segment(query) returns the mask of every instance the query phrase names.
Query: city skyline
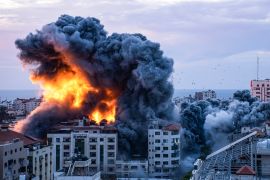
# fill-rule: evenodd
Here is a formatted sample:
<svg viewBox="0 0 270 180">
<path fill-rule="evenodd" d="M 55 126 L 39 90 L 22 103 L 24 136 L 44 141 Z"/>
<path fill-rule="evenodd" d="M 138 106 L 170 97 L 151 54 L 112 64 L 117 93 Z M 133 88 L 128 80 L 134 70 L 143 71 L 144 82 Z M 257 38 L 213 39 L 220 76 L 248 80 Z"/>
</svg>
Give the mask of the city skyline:
<svg viewBox="0 0 270 180">
<path fill-rule="evenodd" d="M 123 33 L 141 33 L 145 35 L 152 41 L 160 43 L 165 56 L 169 57 L 174 59 L 174 72 L 171 79 L 173 80 L 175 89 L 249 89 L 250 80 L 256 79 L 256 60 L 258 55 L 260 58 L 260 78 L 263 79 L 270 77 L 267 67 L 270 67 L 270 49 L 267 42 L 270 32 L 269 1 L 264 0 L 257 2 L 248 0 L 244 1 L 210 0 L 197 1 L 193 0 L 179 0 L 167 1 L 163 0 L 151 1 L 143 1 L 139 0 L 133 1 L 101 1 L 97 2 L 89 1 L 64 1 L 59 0 L 55 1 L 50 0 L 30 2 L 32 1 L 17 1 L 9 0 L 0 3 L 0 7 L 1 11 L 0 16 L 0 37 L 2 41 L 0 43 L 0 51 L 1 55 L 0 64 L 0 79 L 2 83 L 0 89 L 38 89 L 39 87 L 32 84 L 28 77 L 28 70 L 23 70 L 19 60 L 16 56 L 19 52 L 16 48 L 14 42 L 17 38 L 23 38 L 30 32 L 36 29 L 40 29 L 43 25 L 56 20 L 59 15 L 64 14 L 70 14 L 75 16 L 94 17 L 100 19 L 102 24 L 106 27 L 109 35 L 114 32 Z"/>
</svg>

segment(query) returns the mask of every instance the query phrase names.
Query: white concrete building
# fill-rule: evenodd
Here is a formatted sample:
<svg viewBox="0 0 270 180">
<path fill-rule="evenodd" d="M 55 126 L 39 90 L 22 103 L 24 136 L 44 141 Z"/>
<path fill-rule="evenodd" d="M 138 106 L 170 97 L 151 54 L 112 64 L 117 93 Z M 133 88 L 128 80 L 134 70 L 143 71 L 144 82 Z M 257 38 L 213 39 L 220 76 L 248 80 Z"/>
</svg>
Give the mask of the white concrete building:
<svg viewBox="0 0 270 180">
<path fill-rule="evenodd" d="M 117 178 L 138 178 L 147 177 L 148 175 L 148 161 L 146 160 L 131 160 L 127 161 L 121 160 L 117 160 L 116 163 L 116 174 Z"/>
<path fill-rule="evenodd" d="M 257 97 L 259 100 L 264 101 L 270 101 L 270 79 L 265 79 L 267 80 L 252 80 L 250 85 L 251 87 L 251 94 L 253 97 Z"/>
<path fill-rule="evenodd" d="M 63 166 L 64 166 L 64 170 L 59 172 L 55 172 L 54 175 L 54 180 L 97 180 L 101 180 L 101 176 L 100 172 L 90 172 L 89 169 L 91 165 L 91 160 L 85 157 L 81 156 L 75 156 L 67 160 L 66 160 Z"/>
<path fill-rule="evenodd" d="M 90 167 L 93 172 L 101 171 L 102 175 L 115 175 L 115 167 L 117 148 L 117 132 L 115 128 L 110 126 L 72 126 L 68 127 L 62 127 L 53 132 L 49 132 L 47 135 L 48 141 L 53 147 L 53 172 L 63 169 L 64 161 L 78 153 L 87 157 L 91 159 L 91 163 Z"/>
<path fill-rule="evenodd" d="M 41 101 L 40 99 L 32 98 L 31 99 L 27 99 L 25 102 L 25 110 L 27 114 L 28 114 L 38 107 L 40 105 Z"/>
<path fill-rule="evenodd" d="M 37 144 L 30 147 L 29 148 L 29 154 L 28 159 L 29 163 L 28 168 L 28 172 L 32 179 L 44 180 L 48 180 L 53 179 L 52 160 L 52 147 L 50 146 L 42 146 L 39 144 Z"/>
<path fill-rule="evenodd" d="M 154 124 L 153 126 L 148 129 L 148 150 L 149 170 L 149 174 L 151 177 L 162 178 L 166 178 L 171 177 L 173 176 L 175 171 L 179 168 L 180 164 L 180 125 L 176 124 L 172 124 L 164 127 L 157 127 L 159 126 Z"/>
<path fill-rule="evenodd" d="M 270 137 L 270 120 L 269 120 L 265 122 L 265 129 L 266 135 Z"/>
</svg>

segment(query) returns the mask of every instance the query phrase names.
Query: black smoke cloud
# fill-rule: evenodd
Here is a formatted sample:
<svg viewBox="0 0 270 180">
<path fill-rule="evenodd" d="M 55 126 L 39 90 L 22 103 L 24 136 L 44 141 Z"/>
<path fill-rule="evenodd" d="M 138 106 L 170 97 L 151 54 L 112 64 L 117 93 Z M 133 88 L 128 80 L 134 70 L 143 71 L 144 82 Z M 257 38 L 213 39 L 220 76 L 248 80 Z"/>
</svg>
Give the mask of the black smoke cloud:
<svg viewBox="0 0 270 180">
<path fill-rule="evenodd" d="M 15 44 L 20 51 L 19 57 L 23 64 L 31 67 L 31 73 L 35 76 L 42 76 L 48 78 L 52 78 L 60 71 L 72 71 L 72 66 L 75 66 L 85 73 L 89 81 L 95 87 L 101 89 L 100 95 L 89 93 L 84 102 L 83 107 L 80 111 L 73 111 L 66 106 L 53 105 L 49 105 L 49 108 L 44 108 L 32 114 L 27 118 L 27 122 L 23 128 L 26 133 L 33 136 L 44 136 L 49 128 L 57 122 L 75 117 L 82 113 L 89 113 L 106 94 L 102 93 L 102 89 L 107 88 L 111 89 L 117 93 L 117 109 L 116 126 L 119 131 L 120 150 L 127 152 L 130 150 L 133 153 L 141 153 L 146 150 L 147 142 L 147 132 L 148 124 L 153 120 L 162 120 L 168 121 L 173 119 L 172 115 L 173 107 L 171 100 L 173 92 L 173 85 L 167 80 L 173 70 L 173 60 L 164 56 L 159 44 L 150 41 L 144 36 L 140 34 L 122 34 L 114 33 L 109 36 L 98 19 L 92 18 L 73 17 L 68 15 L 61 15 L 57 21 L 46 25 L 40 30 L 33 34 L 31 33 L 24 39 L 16 40 Z M 63 55 L 68 52 L 71 59 L 68 61 L 63 61 Z M 52 109 L 59 109 L 57 112 Z"/>
</svg>

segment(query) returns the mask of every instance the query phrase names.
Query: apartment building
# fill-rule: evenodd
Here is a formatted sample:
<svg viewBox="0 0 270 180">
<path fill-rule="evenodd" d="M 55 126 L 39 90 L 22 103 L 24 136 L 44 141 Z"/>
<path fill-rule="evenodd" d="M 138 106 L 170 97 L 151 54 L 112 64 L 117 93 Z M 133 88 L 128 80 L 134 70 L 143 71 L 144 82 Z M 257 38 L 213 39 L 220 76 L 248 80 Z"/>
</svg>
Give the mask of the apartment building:
<svg viewBox="0 0 270 180">
<path fill-rule="evenodd" d="M 181 127 L 177 124 L 173 124 L 163 127 L 158 126 L 158 124 L 152 124 L 148 130 L 148 152 L 149 170 L 149 174 L 151 177 L 162 178 L 167 178 L 172 177 L 177 169 L 180 165 L 180 131 Z"/>
<path fill-rule="evenodd" d="M 148 177 L 148 161 L 146 160 L 130 160 L 124 161 L 126 160 L 117 160 L 116 163 L 116 172 L 117 178 L 139 178 Z"/>
<path fill-rule="evenodd" d="M 27 166 L 28 164 L 27 157 L 29 153 L 28 149 L 24 148 L 24 145 L 28 145 L 34 142 L 32 139 L 28 138 L 23 135 L 19 133 L 17 133 L 8 129 L 8 127 L 9 126 L 1 125 L 0 132 L 0 179 L 6 180 L 13 179 L 18 179 L 20 174 L 27 174 Z"/>
<path fill-rule="evenodd" d="M 91 159 L 91 163 L 90 168 L 93 172 L 101 171 L 101 174 L 106 175 L 115 175 L 115 167 L 117 148 L 117 132 L 115 128 L 110 126 L 83 126 L 81 122 L 79 126 L 63 126 L 58 128 L 54 131 L 47 133 L 48 143 L 53 146 L 53 172 L 63 169 L 64 161 L 77 154 L 83 155 L 90 159 Z"/>
<path fill-rule="evenodd" d="M 44 146 L 40 144 L 36 144 L 29 147 L 28 146 L 29 151 L 28 162 L 29 162 L 28 167 L 28 173 L 31 178 L 35 179 L 44 180 L 48 180 L 53 179 L 52 160 L 52 147 L 50 146 Z"/>
<path fill-rule="evenodd" d="M 201 100 L 212 99 L 216 98 L 216 92 L 213 90 L 209 90 L 205 91 L 197 92 L 195 94 L 195 99 L 197 100 Z"/>
<path fill-rule="evenodd" d="M 260 101 L 270 101 L 270 79 L 267 79 L 263 80 L 252 80 L 250 85 L 251 87 L 251 94 L 253 97 L 257 97 Z"/>
</svg>

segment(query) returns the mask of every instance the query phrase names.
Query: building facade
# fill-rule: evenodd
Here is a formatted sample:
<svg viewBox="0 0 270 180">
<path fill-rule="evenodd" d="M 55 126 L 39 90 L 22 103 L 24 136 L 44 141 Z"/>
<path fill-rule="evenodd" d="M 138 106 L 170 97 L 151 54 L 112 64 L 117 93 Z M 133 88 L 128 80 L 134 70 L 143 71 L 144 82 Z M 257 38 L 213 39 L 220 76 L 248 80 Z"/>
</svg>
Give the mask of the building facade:
<svg viewBox="0 0 270 180">
<path fill-rule="evenodd" d="M 38 144 L 31 146 L 29 149 L 29 153 L 28 160 L 29 164 L 28 167 L 28 171 L 29 175 L 32 179 L 47 180 L 53 179 L 52 159 L 52 147 L 50 146 L 42 146 L 39 144 Z"/>
<path fill-rule="evenodd" d="M 139 178 L 148 177 L 148 161 L 146 160 L 131 160 L 127 161 L 121 160 L 117 160 L 116 163 L 116 176 L 119 178 Z"/>
<path fill-rule="evenodd" d="M 195 95 L 195 100 L 201 100 L 212 99 L 216 98 L 216 92 L 213 90 L 209 90 L 207 91 L 196 92 Z"/>
<path fill-rule="evenodd" d="M 251 87 L 251 94 L 252 96 L 257 98 L 261 101 L 270 101 L 270 80 L 268 79 L 264 80 L 252 80 L 250 85 Z"/>
<path fill-rule="evenodd" d="M 162 178 L 168 178 L 173 176 L 175 171 L 179 168 L 180 164 L 180 125 L 174 124 L 173 124 L 163 127 L 159 127 L 158 125 L 154 125 L 148 129 L 148 152 L 149 170 L 149 174 L 151 177 Z"/>
<path fill-rule="evenodd" d="M 23 143 L 24 142 L 19 139 L 15 139 L 13 140 L 4 142 L 0 142 L 0 179 L 7 180 L 9 180 L 18 179 L 20 174 L 26 174 L 26 170 L 27 162 L 26 158 L 27 156 L 27 150 L 23 148 Z"/>
<path fill-rule="evenodd" d="M 117 148 L 117 132 L 115 128 L 106 126 L 75 126 L 71 127 L 66 127 L 60 128 L 53 132 L 47 133 L 48 143 L 54 147 L 52 148 L 53 154 L 53 172 L 63 169 L 64 161 L 68 159 L 76 154 L 81 154 L 92 160 L 91 161 L 90 169 L 94 172 L 100 171 L 104 175 L 115 175 L 115 167 Z"/>
</svg>

